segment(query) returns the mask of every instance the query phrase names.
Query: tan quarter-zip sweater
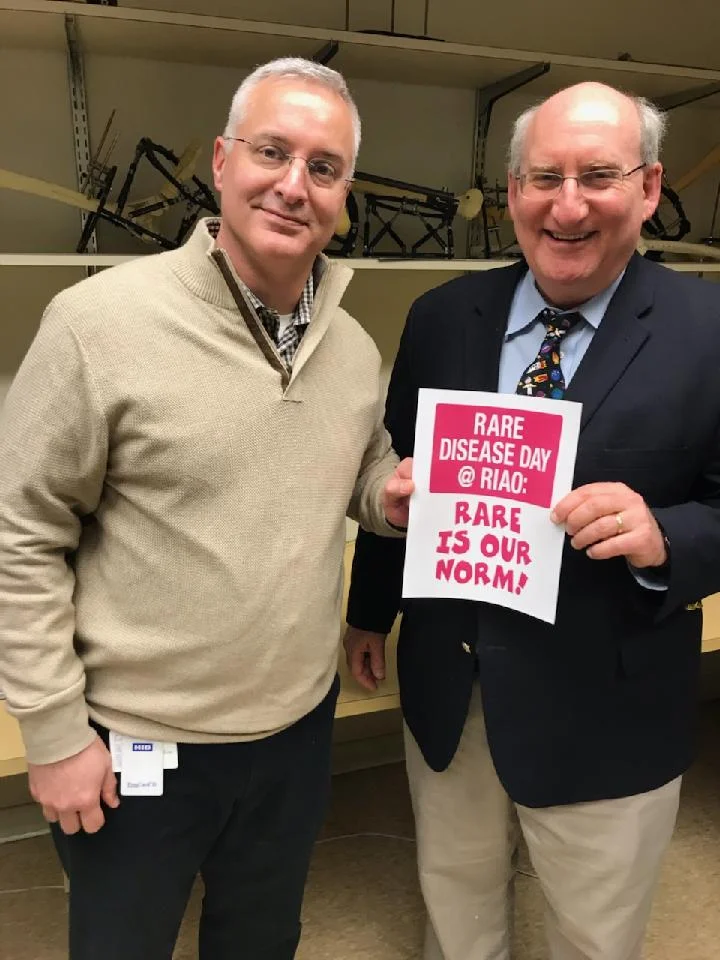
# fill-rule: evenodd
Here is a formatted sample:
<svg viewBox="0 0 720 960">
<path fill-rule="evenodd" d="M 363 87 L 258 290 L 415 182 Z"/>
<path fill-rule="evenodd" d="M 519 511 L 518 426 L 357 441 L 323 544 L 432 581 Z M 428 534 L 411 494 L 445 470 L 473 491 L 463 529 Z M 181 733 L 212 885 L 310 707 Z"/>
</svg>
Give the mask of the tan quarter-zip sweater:
<svg viewBox="0 0 720 960">
<path fill-rule="evenodd" d="M 289 373 L 239 289 L 228 259 L 218 252 L 203 220 L 184 247 L 110 269 L 59 294 L 48 307 L 37 336 L 9 392 L 0 421 L 0 684 L 19 722 L 31 762 L 54 762 L 84 749 L 94 736 L 87 716 L 116 731 L 154 739 L 217 743 L 275 733 L 310 711 L 326 695 L 335 672 L 340 627 L 341 573 L 346 513 L 373 531 L 393 535 L 382 514 L 381 491 L 397 460 L 381 422 L 379 355 L 370 338 L 338 304 L 352 273 L 345 265 L 327 263 L 315 294 L 312 318 Z"/>
</svg>

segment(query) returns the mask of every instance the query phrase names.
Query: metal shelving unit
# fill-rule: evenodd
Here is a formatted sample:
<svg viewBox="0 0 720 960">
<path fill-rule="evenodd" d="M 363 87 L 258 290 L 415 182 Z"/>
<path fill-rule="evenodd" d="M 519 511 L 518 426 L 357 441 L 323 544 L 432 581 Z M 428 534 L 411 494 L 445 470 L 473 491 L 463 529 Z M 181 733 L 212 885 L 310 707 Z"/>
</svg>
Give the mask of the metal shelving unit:
<svg viewBox="0 0 720 960">
<path fill-rule="evenodd" d="M 667 104 L 687 103 L 720 90 L 720 70 L 621 60 L 613 60 L 333 29 L 87 3 L 82 0 L 0 0 L 0 45 L 9 48 L 67 51 L 69 20 L 76 64 L 82 54 L 137 57 L 169 62 L 245 68 L 274 57 L 286 55 L 316 56 L 322 51 L 330 51 L 331 64 L 350 78 L 370 78 L 383 81 L 468 88 L 478 91 L 478 109 L 475 154 L 487 133 L 488 117 L 483 114 L 484 94 L 515 88 L 517 77 L 531 77 L 533 94 L 545 95 L 580 78 L 617 84 Z M 472 259 L 402 261 L 390 259 L 361 258 L 346 261 L 356 269 L 468 271 L 490 269 L 512 261 Z M 60 261 L 52 255 L 38 255 L 32 262 L 21 254 L 0 256 L 0 264 L 31 266 L 75 265 L 88 267 L 105 266 L 127 259 L 104 256 Z M 687 272 L 718 273 L 718 263 L 668 263 L 671 268 Z M 83 75 L 76 69 L 72 104 L 84 103 L 84 90 L 77 88 Z"/>
</svg>

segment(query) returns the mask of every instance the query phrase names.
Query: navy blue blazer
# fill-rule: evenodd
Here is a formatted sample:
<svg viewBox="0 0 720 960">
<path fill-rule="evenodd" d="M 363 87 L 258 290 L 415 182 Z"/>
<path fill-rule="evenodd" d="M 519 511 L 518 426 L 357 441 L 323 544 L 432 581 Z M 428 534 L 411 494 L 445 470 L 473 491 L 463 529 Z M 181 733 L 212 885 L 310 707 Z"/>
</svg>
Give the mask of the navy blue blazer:
<svg viewBox="0 0 720 960">
<path fill-rule="evenodd" d="M 461 736 L 475 675 L 480 683 L 490 749 L 500 779 L 513 801 L 535 807 L 628 796 L 656 788 L 685 771 L 692 759 L 703 616 L 695 602 L 720 590 L 720 286 L 681 275 L 635 254 L 565 395 L 583 405 L 574 487 L 595 481 L 621 481 L 643 495 L 668 537 L 671 556 L 668 591 L 655 592 L 638 585 L 623 558 L 594 562 L 565 543 L 555 625 L 490 604 L 458 600 L 400 599 L 405 543 L 359 532 L 347 612 L 350 625 L 386 633 L 402 609 L 397 658 L 403 714 L 430 767 L 440 772 L 451 762 Z M 413 304 L 404 329 L 388 392 L 386 423 L 399 456 L 412 456 L 418 387 L 497 391 L 499 358 L 514 290 L 526 267 L 520 264 L 456 279 L 423 295 Z"/>
</svg>

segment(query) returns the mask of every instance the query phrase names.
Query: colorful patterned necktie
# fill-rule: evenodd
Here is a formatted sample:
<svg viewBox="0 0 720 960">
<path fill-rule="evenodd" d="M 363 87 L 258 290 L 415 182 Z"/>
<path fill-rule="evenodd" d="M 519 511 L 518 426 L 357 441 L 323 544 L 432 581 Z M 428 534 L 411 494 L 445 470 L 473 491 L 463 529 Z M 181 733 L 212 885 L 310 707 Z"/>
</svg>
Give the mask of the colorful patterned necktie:
<svg viewBox="0 0 720 960">
<path fill-rule="evenodd" d="M 540 321 L 546 326 L 546 335 L 535 358 L 522 374 L 516 390 L 517 395 L 562 399 L 565 394 L 566 386 L 560 363 L 561 358 L 560 347 L 562 339 L 582 319 L 582 315 L 576 312 L 560 314 L 560 311 L 545 307 L 535 319 Z"/>
</svg>

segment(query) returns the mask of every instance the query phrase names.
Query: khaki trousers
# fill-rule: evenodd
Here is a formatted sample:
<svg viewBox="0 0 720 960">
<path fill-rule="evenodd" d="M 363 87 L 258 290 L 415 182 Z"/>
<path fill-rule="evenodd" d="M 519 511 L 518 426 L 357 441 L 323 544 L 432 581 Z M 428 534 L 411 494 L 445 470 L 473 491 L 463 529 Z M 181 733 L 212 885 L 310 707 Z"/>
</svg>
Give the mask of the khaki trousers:
<svg viewBox="0 0 720 960">
<path fill-rule="evenodd" d="M 447 770 L 438 774 L 427 766 L 412 735 L 405 729 L 406 762 L 416 823 L 419 877 L 428 915 L 424 960 L 509 960 L 513 903 L 513 863 L 519 829 L 523 834 L 546 901 L 546 932 L 551 960 L 639 960 L 661 861 L 671 838 L 677 814 L 681 777 L 651 792 L 626 798 L 535 809 L 512 803 L 498 780 L 488 749 L 478 683 L 476 683 L 466 724 L 456 756 Z"/>
</svg>

